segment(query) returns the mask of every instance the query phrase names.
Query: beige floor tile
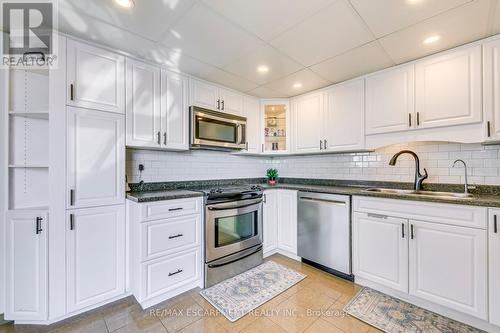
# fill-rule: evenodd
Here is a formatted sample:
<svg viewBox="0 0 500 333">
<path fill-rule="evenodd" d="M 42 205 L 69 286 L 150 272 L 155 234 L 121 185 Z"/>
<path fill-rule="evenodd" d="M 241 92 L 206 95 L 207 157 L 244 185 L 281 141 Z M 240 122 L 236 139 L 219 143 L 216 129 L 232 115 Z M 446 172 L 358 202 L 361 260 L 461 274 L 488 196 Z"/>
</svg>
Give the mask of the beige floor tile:
<svg viewBox="0 0 500 333">
<path fill-rule="evenodd" d="M 215 318 L 208 317 L 204 317 L 189 325 L 182 329 L 179 333 L 201 333 L 199 332 L 208 333 L 223 333 L 228 332 L 223 326 L 219 324 Z"/>
<path fill-rule="evenodd" d="M 346 333 L 341 330 L 335 326 L 324 320 L 320 318 L 320 319 L 316 321 L 310 326 L 305 330 L 305 333 Z M 353 332 L 351 333 L 355 333 L 357 332 Z"/>
<path fill-rule="evenodd" d="M 288 332 L 268 318 L 259 318 L 256 320 L 240 332 L 243 333 L 286 333 Z"/>
<path fill-rule="evenodd" d="M 312 323 L 318 319 L 318 317 L 310 312 L 310 310 L 300 306 L 295 302 L 291 302 L 287 299 L 277 306 L 276 311 L 269 319 L 275 323 L 288 332 L 293 333 L 302 332 L 309 327 Z"/>
<path fill-rule="evenodd" d="M 134 322 L 132 322 L 122 327 L 117 330 L 112 332 L 113 333 L 168 333 L 167 329 L 162 324 L 159 320 L 153 324 L 149 324 L 145 326 Z"/>
<path fill-rule="evenodd" d="M 322 309 L 327 309 L 334 304 L 336 299 L 333 299 L 322 293 L 313 289 L 305 288 L 301 290 L 289 297 L 286 302 L 295 303 L 298 305 L 307 309 L 319 310 Z"/>
<path fill-rule="evenodd" d="M 233 333 L 234 332 L 240 332 L 260 317 L 257 316 L 251 313 L 250 313 L 241 318 L 234 322 L 230 322 L 228 319 L 223 316 L 220 316 L 216 317 L 216 321 L 225 329 L 229 332 Z"/>
<path fill-rule="evenodd" d="M 171 333 L 176 332 L 202 318 L 205 310 L 190 296 L 185 298 L 181 298 L 175 303 L 169 305 L 157 311 L 156 314 L 163 324 L 167 330 Z"/>
</svg>

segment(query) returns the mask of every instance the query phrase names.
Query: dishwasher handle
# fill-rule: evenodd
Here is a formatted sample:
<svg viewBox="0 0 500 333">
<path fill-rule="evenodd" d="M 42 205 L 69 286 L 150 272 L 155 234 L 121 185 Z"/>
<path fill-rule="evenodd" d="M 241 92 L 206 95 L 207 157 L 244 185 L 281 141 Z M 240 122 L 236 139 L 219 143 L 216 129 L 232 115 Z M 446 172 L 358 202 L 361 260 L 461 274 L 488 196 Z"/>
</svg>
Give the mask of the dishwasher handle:
<svg viewBox="0 0 500 333">
<path fill-rule="evenodd" d="M 331 204 L 333 205 L 344 206 L 348 204 L 345 201 L 324 199 L 318 198 L 308 197 L 302 196 L 304 197 L 299 197 L 299 200 L 304 201 L 317 202 Z"/>
</svg>

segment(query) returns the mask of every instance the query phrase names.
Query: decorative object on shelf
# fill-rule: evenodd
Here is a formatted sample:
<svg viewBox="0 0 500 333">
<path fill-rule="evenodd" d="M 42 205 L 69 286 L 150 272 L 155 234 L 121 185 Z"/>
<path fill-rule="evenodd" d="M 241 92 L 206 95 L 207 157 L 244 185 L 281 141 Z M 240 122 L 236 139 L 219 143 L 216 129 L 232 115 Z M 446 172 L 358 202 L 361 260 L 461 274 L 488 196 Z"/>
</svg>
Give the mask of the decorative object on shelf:
<svg viewBox="0 0 500 333">
<path fill-rule="evenodd" d="M 275 117 L 269 117 L 271 118 L 267 118 L 267 127 L 276 127 L 277 125 L 277 118 Z"/>
<path fill-rule="evenodd" d="M 278 174 L 278 170 L 274 168 L 269 168 L 266 173 L 268 180 L 268 184 L 272 186 L 276 185 L 277 181 Z"/>
</svg>

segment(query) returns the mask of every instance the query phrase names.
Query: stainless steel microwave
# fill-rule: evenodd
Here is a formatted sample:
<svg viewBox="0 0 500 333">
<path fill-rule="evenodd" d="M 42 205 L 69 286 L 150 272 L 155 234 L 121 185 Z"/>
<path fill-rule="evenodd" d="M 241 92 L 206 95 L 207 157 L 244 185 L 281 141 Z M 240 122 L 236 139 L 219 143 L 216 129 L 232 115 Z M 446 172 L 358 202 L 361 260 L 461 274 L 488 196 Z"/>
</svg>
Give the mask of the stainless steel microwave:
<svg viewBox="0 0 500 333">
<path fill-rule="evenodd" d="M 244 117 L 210 110 L 192 106 L 190 109 L 190 147 L 193 149 L 198 149 L 235 150 L 246 148 L 246 127 L 247 119 Z"/>
</svg>

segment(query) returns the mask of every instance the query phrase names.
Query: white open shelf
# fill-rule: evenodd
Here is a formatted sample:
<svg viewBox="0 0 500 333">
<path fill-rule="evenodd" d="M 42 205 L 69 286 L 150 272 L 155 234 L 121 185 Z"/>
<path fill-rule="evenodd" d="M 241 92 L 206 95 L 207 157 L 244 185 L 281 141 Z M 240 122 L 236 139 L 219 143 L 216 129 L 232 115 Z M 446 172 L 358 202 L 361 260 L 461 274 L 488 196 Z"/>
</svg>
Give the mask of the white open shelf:
<svg viewBox="0 0 500 333">
<path fill-rule="evenodd" d="M 48 195 L 49 191 L 48 184 L 48 168 L 13 168 L 9 170 L 9 209 L 33 209 L 48 206 Z"/>
</svg>

